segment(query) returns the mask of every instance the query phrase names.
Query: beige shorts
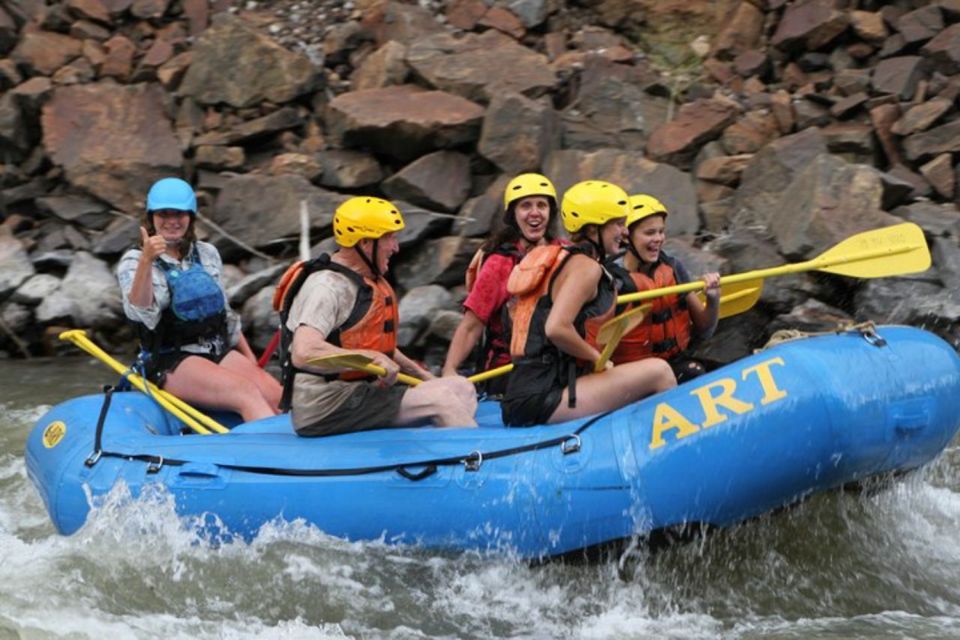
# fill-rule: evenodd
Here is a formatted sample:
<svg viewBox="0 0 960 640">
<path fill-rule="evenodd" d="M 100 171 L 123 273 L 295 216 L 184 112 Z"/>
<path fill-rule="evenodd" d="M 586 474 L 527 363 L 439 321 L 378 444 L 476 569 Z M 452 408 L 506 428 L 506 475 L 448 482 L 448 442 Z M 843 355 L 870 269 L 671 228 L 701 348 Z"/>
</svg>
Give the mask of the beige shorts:
<svg viewBox="0 0 960 640">
<path fill-rule="evenodd" d="M 410 387 L 398 384 L 388 387 L 382 387 L 376 382 L 361 381 L 350 383 L 353 388 L 350 393 L 340 405 L 327 415 L 296 430 L 297 435 L 308 437 L 324 436 L 363 431 L 375 429 L 397 427 L 396 420 L 400 410 L 403 397 Z"/>
</svg>

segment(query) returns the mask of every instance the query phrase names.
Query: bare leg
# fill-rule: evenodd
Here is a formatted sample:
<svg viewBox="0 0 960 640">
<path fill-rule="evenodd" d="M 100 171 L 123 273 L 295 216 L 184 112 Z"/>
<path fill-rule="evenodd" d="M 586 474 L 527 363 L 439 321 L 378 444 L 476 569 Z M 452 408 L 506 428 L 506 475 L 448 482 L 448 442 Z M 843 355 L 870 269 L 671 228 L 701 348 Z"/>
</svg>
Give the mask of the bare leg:
<svg viewBox="0 0 960 640">
<path fill-rule="evenodd" d="M 164 389 L 187 402 L 216 409 L 226 409 L 240 414 L 246 422 L 274 415 L 275 411 L 267 404 L 256 385 L 248 379 L 201 357 L 191 356 L 183 360 L 167 377 Z"/>
<path fill-rule="evenodd" d="M 405 394 L 395 423 L 401 425 L 411 424 L 429 418 L 437 427 L 477 427 L 475 419 L 477 404 L 476 391 L 473 385 L 462 376 L 450 376 L 428 380 L 412 388 Z"/>
<path fill-rule="evenodd" d="M 655 393 L 667 390 L 676 386 L 676 380 L 669 364 L 664 360 L 657 358 L 648 358 L 643 360 L 622 364 L 605 371 L 578 377 L 576 383 L 576 407 L 570 409 L 568 405 L 569 389 L 564 389 L 561 403 L 551 416 L 549 423 L 556 423 L 616 409 Z"/>
<path fill-rule="evenodd" d="M 271 407 L 277 412 L 282 393 L 282 388 L 279 382 L 266 371 L 258 366 L 238 351 L 232 349 L 221 362 L 220 366 L 241 376 L 248 379 L 256 385 L 261 395 L 267 403 Z"/>
</svg>

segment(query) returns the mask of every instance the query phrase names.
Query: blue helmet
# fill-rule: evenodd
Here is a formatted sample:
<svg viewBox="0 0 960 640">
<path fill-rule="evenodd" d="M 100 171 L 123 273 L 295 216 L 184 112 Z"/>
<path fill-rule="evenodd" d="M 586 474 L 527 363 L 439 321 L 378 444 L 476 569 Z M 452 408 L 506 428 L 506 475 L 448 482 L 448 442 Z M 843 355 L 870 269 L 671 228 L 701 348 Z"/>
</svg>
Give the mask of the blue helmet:
<svg viewBox="0 0 960 640">
<path fill-rule="evenodd" d="M 146 206 L 147 212 L 166 209 L 171 209 L 190 212 L 194 214 L 197 212 L 197 205 L 196 196 L 191 186 L 183 180 L 178 178 L 168 177 L 154 183 L 147 194 Z"/>
</svg>

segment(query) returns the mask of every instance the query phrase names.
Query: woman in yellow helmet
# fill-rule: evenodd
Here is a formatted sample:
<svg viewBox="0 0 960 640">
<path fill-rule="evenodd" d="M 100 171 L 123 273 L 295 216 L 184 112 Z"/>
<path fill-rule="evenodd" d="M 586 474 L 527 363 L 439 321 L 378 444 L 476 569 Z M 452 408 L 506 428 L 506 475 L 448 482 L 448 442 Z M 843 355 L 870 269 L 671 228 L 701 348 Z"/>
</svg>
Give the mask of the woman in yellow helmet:
<svg viewBox="0 0 960 640">
<path fill-rule="evenodd" d="M 322 436 L 377 428 L 416 425 L 428 421 L 437 426 L 475 426 L 476 394 L 472 384 L 463 377 L 437 379 L 398 349 L 396 335 L 399 325 L 397 296 L 385 278 L 391 258 L 399 251 L 397 234 L 405 225 L 397 206 L 385 200 L 372 197 L 353 197 L 337 208 L 333 221 L 334 237 L 340 248 L 331 256 L 323 255 L 303 267 L 308 274 L 283 308 L 284 405 L 292 405 L 292 422 L 299 436 Z M 362 354 L 388 373 L 380 379 L 348 369 L 337 372 L 307 364 L 311 359 L 336 354 Z M 415 387 L 394 384 L 401 370 L 426 380 Z"/>
<path fill-rule="evenodd" d="M 613 314 L 616 293 L 613 281 L 602 265 L 605 257 L 618 252 L 625 230 L 625 222 L 629 211 L 627 194 L 618 186 L 607 182 L 593 180 L 577 183 L 564 194 L 561 211 L 564 226 L 576 244 L 568 247 L 554 246 L 538 247 L 529 253 L 511 275 L 507 288 L 515 297 L 511 313 L 512 320 L 511 355 L 515 367 L 502 402 L 502 412 L 505 425 L 524 426 L 559 422 L 615 409 L 649 395 L 676 386 L 675 376 L 663 360 L 648 359 L 590 374 L 601 354 L 585 338 L 590 324 L 598 325 Z"/>
<path fill-rule="evenodd" d="M 693 292 L 685 294 L 665 296 L 651 300 L 652 308 L 641 324 L 623 337 L 611 358 L 617 365 L 652 357 L 662 358 L 670 364 L 680 383 L 706 372 L 703 364 L 688 357 L 685 353 L 693 337 L 701 339 L 709 338 L 716 329 L 719 310 L 719 273 L 711 272 L 702 275 L 700 279 L 706 283 L 706 304 Z M 692 281 L 683 263 L 663 251 L 666 234 L 667 209 L 660 201 L 650 195 L 638 194 L 630 197 L 630 213 L 627 219 L 627 249 L 621 265 L 615 263 L 608 266 L 618 282 L 621 294 L 667 287 Z"/>
<path fill-rule="evenodd" d="M 527 173 L 516 176 L 506 186 L 504 194 L 504 210 L 501 230 L 477 252 L 467 272 L 466 285 L 468 294 L 463 304 L 464 315 L 453 336 L 443 369 L 443 375 L 456 375 L 459 368 L 478 344 L 482 344 L 476 367 L 479 372 L 510 363 L 509 333 L 505 326 L 504 309 L 510 296 L 505 286 L 511 271 L 532 248 L 555 243 L 555 229 L 558 210 L 556 191 L 550 180 L 541 174 Z M 506 386 L 507 375 L 487 381 L 484 389 L 489 396 L 501 396 Z"/>
</svg>

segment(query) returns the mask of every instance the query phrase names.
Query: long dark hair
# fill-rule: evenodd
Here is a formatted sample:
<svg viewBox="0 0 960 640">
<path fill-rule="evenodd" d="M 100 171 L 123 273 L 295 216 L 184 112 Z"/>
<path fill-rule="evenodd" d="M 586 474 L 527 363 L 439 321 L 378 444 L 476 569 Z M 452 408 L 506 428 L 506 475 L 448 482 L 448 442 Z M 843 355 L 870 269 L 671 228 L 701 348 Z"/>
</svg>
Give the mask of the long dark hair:
<svg viewBox="0 0 960 640">
<path fill-rule="evenodd" d="M 190 219 L 186 232 L 180 242 L 178 247 L 181 255 L 181 259 L 187 256 L 197 239 L 195 229 L 196 219 L 196 215 L 191 212 Z M 154 217 L 152 212 L 148 211 L 145 214 L 145 228 L 150 236 L 156 235 L 157 231 L 154 222 Z"/>
<path fill-rule="evenodd" d="M 519 200 L 511 203 L 503 216 L 497 219 L 493 229 L 493 236 L 481 246 L 484 251 L 489 252 L 505 244 L 516 245 L 523 237 L 515 220 L 515 206 Z M 550 217 L 544 238 L 549 244 L 557 237 L 558 214 L 557 208 L 553 202 L 550 208 Z M 546 197 L 550 200 L 549 196 L 538 196 Z"/>
</svg>

